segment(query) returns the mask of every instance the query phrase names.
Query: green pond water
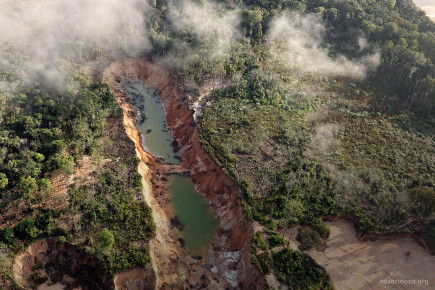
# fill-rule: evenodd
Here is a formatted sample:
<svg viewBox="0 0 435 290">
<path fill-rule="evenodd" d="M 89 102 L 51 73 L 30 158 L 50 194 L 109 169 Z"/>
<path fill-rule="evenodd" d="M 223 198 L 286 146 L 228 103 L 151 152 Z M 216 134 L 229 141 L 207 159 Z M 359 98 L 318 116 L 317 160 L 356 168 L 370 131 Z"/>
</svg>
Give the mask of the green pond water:
<svg viewBox="0 0 435 290">
<path fill-rule="evenodd" d="M 130 94 L 133 98 L 135 107 L 140 111 L 137 117 L 138 122 L 136 125 L 141 132 L 143 137 L 143 144 L 145 149 L 153 155 L 162 157 L 165 164 L 179 164 L 180 162 L 179 158 L 172 145 L 173 138 L 168 129 L 166 121 L 166 113 L 163 107 L 163 104 L 159 96 L 156 91 L 140 82 L 136 82 L 132 83 L 127 83 L 123 86 Z"/>
<path fill-rule="evenodd" d="M 179 220 L 184 227 L 180 232 L 185 241 L 185 245 L 193 256 L 205 256 L 211 244 L 218 225 L 213 213 L 204 197 L 194 190 L 194 186 L 190 178 L 180 175 L 174 175 L 169 178 L 170 190 L 169 195 L 170 199 L 170 203 Z M 145 149 L 153 155 L 163 157 L 164 164 L 180 164 L 179 156 L 174 150 L 172 144 L 173 138 L 168 129 L 166 121 L 166 113 L 164 109 L 162 101 L 156 91 L 139 82 L 130 83 L 125 84 L 123 88 L 127 90 L 133 98 L 135 107 L 139 110 L 136 127 L 141 131 L 143 138 L 143 145 Z"/>
<path fill-rule="evenodd" d="M 213 237 L 217 229 L 218 224 L 214 217 L 214 213 L 210 208 L 205 198 L 197 192 L 195 190 L 190 178 L 180 175 L 175 175 L 170 178 L 170 197 L 171 203 L 181 223 L 185 226 L 181 233 L 185 240 L 185 244 L 193 256 L 205 256 L 207 251 L 213 240 Z"/>
</svg>

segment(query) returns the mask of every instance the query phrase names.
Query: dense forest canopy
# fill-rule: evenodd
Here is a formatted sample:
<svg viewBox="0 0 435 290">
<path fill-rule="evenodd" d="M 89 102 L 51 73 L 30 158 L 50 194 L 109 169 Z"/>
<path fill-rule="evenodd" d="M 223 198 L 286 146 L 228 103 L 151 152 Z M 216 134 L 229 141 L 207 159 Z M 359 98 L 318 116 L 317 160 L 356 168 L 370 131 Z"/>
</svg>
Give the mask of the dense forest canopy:
<svg viewBox="0 0 435 290">
<path fill-rule="evenodd" d="M 215 43 L 240 42 L 242 37 L 249 39 L 254 46 L 259 48 L 265 44 L 270 44 L 274 37 L 273 32 L 279 29 L 277 21 L 288 14 L 287 21 L 280 21 L 281 27 L 288 35 L 278 34 L 278 39 L 282 42 L 284 37 L 291 39 L 290 52 L 285 58 L 292 65 L 308 62 L 313 55 L 300 51 L 306 49 L 327 54 L 332 59 L 336 59 L 338 63 L 348 62 L 350 66 L 358 66 L 358 61 L 364 60 L 377 68 L 366 77 L 367 84 L 375 87 L 378 92 L 399 100 L 402 108 L 411 109 L 416 113 L 433 117 L 434 73 L 433 59 L 435 54 L 433 50 L 433 39 L 434 23 L 409 0 L 388 1 L 365 1 L 298 1 L 247 1 L 243 3 L 224 2 L 220 7 L 230 7 L 240 10 L 241 16 L 239 25 L 242 35 L 226 33 L 228 40 L 210 30 L 208 36 L 203 33 L 192 33 L 193 24 L 189 27 L 182 27 L 181 34 L 178 22 L 174 21 L 170 27 L 163 26 L 162 34 L 158 23 L 168 16 L 170 20 L 172 3 L 158 2 L 157 9 L 164 6 L 162 18 L 149 21 L 152 22 L 150 39 L 159 54 L 165 53 L 187 59 L 189 63 L 193 59 L 185 54 L 186 46 L 189 54 L 204 55 L 207 59 L 201 58 L 202 62 L 213 61 Z M 220 68 L 215 62 L 211 67 L 217 70 L 214 74 L 231 74 L 231 71 Z M 366 58 L 379 51 L 381 55 L 379 62 Z M 233 26 L 229 20 L 217 27 Z M 342 76 L 352 77 L 352 73 L 346 74 L 349 70 L 343 70 Z M 202 72 L 202 63 L 197 63 L 194 67 Z M 305 15 L 298 22 L 296 14 Z M 359 66 L 358 71 L 369 69 Z M 226 12 L 224 18 L 231 12 Z M 287 30 L 294 30 L 293 34 Z M 294 38 L 300 38 L 296 42 Z"/>
</svg>

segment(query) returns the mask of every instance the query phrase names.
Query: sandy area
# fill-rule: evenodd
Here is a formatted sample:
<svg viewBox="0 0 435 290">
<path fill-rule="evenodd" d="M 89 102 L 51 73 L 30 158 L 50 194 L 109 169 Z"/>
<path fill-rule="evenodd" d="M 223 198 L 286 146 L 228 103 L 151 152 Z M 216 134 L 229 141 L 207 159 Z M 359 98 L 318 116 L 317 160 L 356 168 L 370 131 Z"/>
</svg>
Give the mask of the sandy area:
<svg viewBox="0 0 435 290">
<path fill-rule="evenodd" d="M 327 241 L 327 247 L 323 252 L 311 251 L 308 254 L 312 257 L 321 265 L 325 267 L 333 282 L 336 289 L 413 289 L 417 288 L 422 289 L 435 289 L 435 257 L 428 254 L 425 249 L 412 239 L 408 238 L 403 238 L 391 241 L 380 240 L 372 242 L 370 241 L 358 242 L 352 222 L 345 220 L 338 220 L 338 221 L 327 223 L 331 231 L 330 237 Z M 408 281 L 400 281 L 393 284 L 388 284 L 384 279 L 393 280 L 406 280 Z M 408 280 L 415 280 L 416 284 L 421 280 L 425 280 L 420 284 L 410 285 Z"/>
</svg>

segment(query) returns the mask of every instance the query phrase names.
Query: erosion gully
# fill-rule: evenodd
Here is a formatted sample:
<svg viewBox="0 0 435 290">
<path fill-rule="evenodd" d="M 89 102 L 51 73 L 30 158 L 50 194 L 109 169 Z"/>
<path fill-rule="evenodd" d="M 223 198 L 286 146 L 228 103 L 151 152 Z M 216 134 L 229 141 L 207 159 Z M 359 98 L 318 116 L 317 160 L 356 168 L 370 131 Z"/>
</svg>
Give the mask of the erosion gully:
<svg viewBox="0 0 435 290">
<path fill-rule="evenodd" d="M 170 199 L 170 203 L 176 215 L 170 222 L 179 229 L 182 238 L 179 239 L 180 243 L 185 244 L 190 253 L 199 260 L 207 256 L 207 251 L 213 240 L 217 225 L 213 210 L 209 207 L 204 197 L 195 191 L 194 186 L 190 179 L 186 176 L 178 175 L 174 175 L 169 179 L 170 189 L 169 193 Z M 152 89 L 139 82 L 124 84 L 124 89 L 127 90 L 138 112 L 136 126 L 142 134 L 143 147 L 154 156 L 160 157 L 163 164 L 180 164 L 177 145 L 168 129 L 166 119 L 166 114 L 160 96 Z"/>
<path fill-rule="evenodd" d="M 236 288 L 247 289 L 265 289 L 265 282 L 259 271 L 251 265 L 250 245 L 253 228 L 244 218 L 243 209 L 236 184 L 223 171 L 203 148 L 199 142 L 200 135 L 193 118 L 193 111 L 189 107 L 187 98 L 179 89 L 176 83 L 164 68 L 140 58 L 123 58 L 113 62 L 105 68 L 103 75 L 111 87 L 124 113 L 124 126 L 129 137 L 134 141 L 137 154 L 141 161 L 138 169 L 142 177 L 144 199 L 152 209 L 153 219 L 156 225 L 156 234 L 150 243 L 150 252 L 157 289 L 201 288 L 214 289 Z M 136 283 L 144 273 L 129 273 L 128 279 L 117 277 L 116 288 L 127 287 L 133 290 Z M 153 95 L 148 100 L 148 106 L 154 107 L 152 114 L 159 114 L 157 124 L 146 123 L 151 112 L 146 112 L 145 94 Z M 158 110 L 158 106 L 162 106 L 166 112 L 166 125 Z M 171 150 L 171 136 L 179 150 L 175 155 Z M 147 141 L 154 131 L 155 146 Z M 188 208 L 189 204 L 193 205 L 194 210 Z M 204 221 L 197 221 L 200 215 Z"/>
</svg>

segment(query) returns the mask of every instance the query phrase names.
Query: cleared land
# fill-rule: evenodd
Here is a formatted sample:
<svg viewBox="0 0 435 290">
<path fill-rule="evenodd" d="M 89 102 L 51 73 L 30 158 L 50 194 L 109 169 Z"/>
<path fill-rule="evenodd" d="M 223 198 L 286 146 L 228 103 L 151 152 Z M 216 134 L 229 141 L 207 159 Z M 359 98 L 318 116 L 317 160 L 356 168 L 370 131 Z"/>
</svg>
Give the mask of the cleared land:
<svg viewBox="0 0 435 290">
<path fill-rule="evenodd" d="M 430 255 L 417 243 L 413 239 L 406 238 L 389 241 L 358 242 L 352 222 L 344 220 L 339 220 L 334 222 L 328 223 L 330 230 L 330 237 L 327 241 L 327 246 L 324 252 L 310 251 L 309 255 L 315 259 L 319 264 L 325 267 L 333 282 L 335 289 L 413 289 L 417 288 L 424 289 L 433 289 L 435 282 L 435 256 Z M 423 284 L 418 285 L 400 284 L 382 284 L 380 281 L 385 279 L 392 280 L 427 280 L 427 285 Z"/>
</svg>

